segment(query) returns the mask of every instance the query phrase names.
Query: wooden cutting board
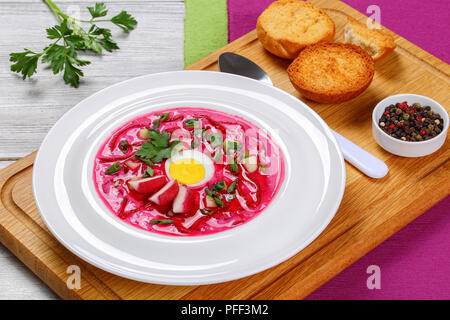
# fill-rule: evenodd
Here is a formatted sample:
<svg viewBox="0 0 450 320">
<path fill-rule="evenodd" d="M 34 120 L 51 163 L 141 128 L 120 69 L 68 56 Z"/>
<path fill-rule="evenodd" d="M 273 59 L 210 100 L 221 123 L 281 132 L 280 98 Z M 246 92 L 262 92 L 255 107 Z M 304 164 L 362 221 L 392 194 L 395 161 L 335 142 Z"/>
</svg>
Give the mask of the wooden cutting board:
<svg viewBox="0 0 450 320">
<path fill-rule="evenodd" d="M 345 194 L 341 205 L 335 217 L 323 233 L 305 249 L 290 259 L 273 268 L 249 277 L 221 284 L 202 286 L 166 286 L 147 284 L 129 280 L 107 273 L 83 261 L 69 252 L 51 235 L 41 219 L 34 202 L 31 185 L 34 153 L 0 171 L 0 240 L 9 249 L 60 296 L 67 299 L 298 299 L 306 296 L 385 240 L 449 194 L 450 186 L 450 153 L 448 139 L 443 147 L 433 154 L 422 158 L 404 158 L 392 155 L 379 147 L 371 136 L 371 111 L 378 101 L 389 95 L 405 92 L 421 94 L 434 98 L 448 109 L 450 102 L 450 66 L 417 47 L 399 36 L 387 30 L 395 37 L 398 47 L 390 56 L 376 63 L 376 71 L 373 83 L 362 95 L 351 101 L 333 105 L 321 104 L 305 101 L 334 129 L 355 142 L 387 163 L 391 171 L 385 178 L 378 180 L 367 178 L 347 163 L 347 180 Z M 253 31 L 186 69 L 217 70 L 217 57 L 221 52 L 230 51 L 239 53 L 253 60 L 267 71 L 276 86 L 299 97 L 290 83 L 285 70 L 290 62 L 275 57 L 263 50 L 256 38 L 257 34 Z M 343 26 L 348 15 L 363 22 L 364 16 L 340 1 L 313 1 L 327 11 L 336 24 L 337 32 L 336 40 L 342 40 Z M 70 274 L 66 272 L 69 265 L 78 265 L 81 269 L 81 289 L 69 290 L 65 284 Z"/>
</svg>

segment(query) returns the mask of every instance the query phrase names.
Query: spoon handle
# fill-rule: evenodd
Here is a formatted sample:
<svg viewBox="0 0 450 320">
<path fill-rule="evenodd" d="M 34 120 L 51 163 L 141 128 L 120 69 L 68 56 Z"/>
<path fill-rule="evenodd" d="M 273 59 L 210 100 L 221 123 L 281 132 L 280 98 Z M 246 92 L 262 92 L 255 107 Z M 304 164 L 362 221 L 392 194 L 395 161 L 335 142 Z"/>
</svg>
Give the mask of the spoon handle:
<svg viewBox="0 0 450 320">
<path fill-rule="evenodd" d="M 341 148 L 344 157 L 348 162 L 371 178 L 381 178 L 385 176 L 388 172 L 388 168 L 386 164 L 382 161 L 360 147 L 343 136 L 333 130 L 332 131 Z"/>
</svg>

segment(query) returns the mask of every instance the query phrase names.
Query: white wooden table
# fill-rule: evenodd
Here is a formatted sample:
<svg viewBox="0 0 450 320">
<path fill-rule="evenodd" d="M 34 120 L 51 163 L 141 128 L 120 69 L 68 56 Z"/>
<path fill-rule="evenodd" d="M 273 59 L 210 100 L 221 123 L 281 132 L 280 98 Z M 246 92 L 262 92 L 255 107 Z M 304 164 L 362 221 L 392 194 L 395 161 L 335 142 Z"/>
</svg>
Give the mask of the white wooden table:
<svg viewBox="0 0 450 320">
<path fill-rule="evenodd" d="M 123 9 L 131 13 L 138 20 L 138 28 L 126 36 L 118 31 L 115 38 L 121 49 L 111 54 L 107 53 L 100 57 L 89 56 L 92 64 L 85 68 L 85 77 L 77 90 L 63 83 L 61 76 L 55 76 L 41 65 L 34 79 L 23 81 L 20 76 L 10 71 L 9 52 L 19 52 L 24 48 L 40 50 L 46 45 L 45 29 L 56 24 L 56 19 L 51 11 L 42 0 L 0 0 L 0 169 L 37 149 L 45 135 L 54 123 L 67 111 L 81 100 L 101 89 L 119 81 L 146 74 L 174 70 L 183 69 L 184 13 L 184 0 L 104 0 L 111 13 L 117 13 Z M 0 299 L 57 299 L 56 295 L 4 247 L 0 243 Z M 81 10 L 81 16 L 87 16 L 86 5 L 92 6 L 97 0 L 53 0 L 63 10 Z"/>
</svg>

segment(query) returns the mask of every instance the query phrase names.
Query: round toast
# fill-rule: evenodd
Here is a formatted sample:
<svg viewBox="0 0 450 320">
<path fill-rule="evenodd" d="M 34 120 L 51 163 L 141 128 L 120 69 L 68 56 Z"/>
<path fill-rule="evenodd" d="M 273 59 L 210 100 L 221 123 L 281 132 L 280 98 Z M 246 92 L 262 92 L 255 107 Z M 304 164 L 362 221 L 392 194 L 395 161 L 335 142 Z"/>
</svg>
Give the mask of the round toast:
<svg viewBox="0 0 450 320">
<path fill-rule="evenodd" d="M 305 97 L 311 100 L 322 103 L 337 103 L 349 100 L 354 98 L 363 92 L 370 84 L 374 75 L 374 62 L 367 52 L 358 46 L 350 44 L 336 43 L 320 43 L 306 47 L 292 63 L 288 68 L 288 74 L 291 81 L 295 88 Z"/>
<path fill-rule="evenodd" d="M 300 51 L 308 45 L 320 42 L 332 42 L 335 34 L 335 27 L 334 23 L 328 15 L 322 10 L 317 8 L 307 1 L 293 0 L 279 0 L 271 4 L 258 18 L 256 28 L 258 37 L 264 48 L 276 56 L 287 59 L 292 59 L 296 58 Z"/>
<path fill-rule="evenodd" d="M 376 29 L 370 29 L 364 24 L 353 19 L 349 17 L 348 18 L 347 24 L 344 29 L 344 35 L 345 39 L 344 42 L 349 43 L 357 45 L 363 48 L 375 61 L 380 59 L 388 55 L 395 49 L 396 45 L 392 36 L 380 30 Z"/>
</svg>

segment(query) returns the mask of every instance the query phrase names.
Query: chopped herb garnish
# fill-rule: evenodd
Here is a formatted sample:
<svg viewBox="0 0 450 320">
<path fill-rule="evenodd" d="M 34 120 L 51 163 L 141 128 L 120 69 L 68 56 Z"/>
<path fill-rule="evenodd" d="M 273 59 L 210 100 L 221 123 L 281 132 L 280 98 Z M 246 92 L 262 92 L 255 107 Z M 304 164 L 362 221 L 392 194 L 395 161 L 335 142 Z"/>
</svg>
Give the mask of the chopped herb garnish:
<svg viewBox="0 0 450 320">
<path fill-rule="evenodd" d="M 123 151 L 121 152 L 125 154 L 127 153 L 129 149 L 129 145 L 127 140 L 122 140 L 119 145 L 120 152 L 121 151 Z"/>
<path fill-rule="evenodd" d="M 191 149 L 195 149 L 199 144 L 200 143 L 198 139 L 194 138 L 191 143 Z"/>
<path fill-rule="evenodd" d="M 220 198 L 221 195 L 219 193 L 219 196 L 216 192 L 209 190 L 211 189 L 206 188 L 205 191 L 207 195 L 213 199 L 218 206 L 223 207 L 224 205 L 223 201 Z"/>
<path fill-rule="evenodd" d="M 164 132 L 166 131 L 159 132 L 155 130 L 150 130 L 150 137 L 154 146 L 163 148 L 168 146 L 169 144 L 170 139 L 171 135 L 169 132 Z"/>
<path fill-rule="evenodd" d="M 160 123 L 165 121 L 168 117 L 171 114 L 169 113 L 164 113 L 166 114 L 159 115 L 159 119 L 155 120 L 153 123 L 153 129 L 155 130 L 159 129 L 160 125 Z"/>
<path fill-rule="evenodd" d="M 116 173 L 121 169 L 121 165 L 117 162 L 114 162 L 107 170 L 105 173 L 105 174 L 110 175 L 112 175 Z"/>
<path fill-rule="evenodd" d="M 217 148 L 214 155 L 212 159 L 213 159 L 214 162 L 218 162 L 219 161 L 222 154 L 222 152 L 221 148 Z"/>
<path fill-rule="evenodd" d="M 244 154 L 244 158 L 249 158 L 250 156 L 249 150 L 245 150 Z"/>
<path fill-rule="evenodd" d="M 265 172 L 266 170 L 267 172 L 267 166 L 261 163 L 259 163 L 259 168 L 260 166 L 261 170 Z"/>
<path fill-rule="evenodd" d="M 228 139 L 225 139 L 224 145 L 225 151 L 228 154 L 232 154 L 242 149 L 242 144 L 237 141 L 232 140 Z"/>
<path fill-rule="evenodd" d="M 223 138 L 221 133 L 217 132 L 215 133 L 213 133 L 208 136 L 208 139 L 212 147 L 215 148 L 222 145 L 223 143 Z"/>
<path fill-rule="evenodd" d="M 230 185 L 228 188 L 227 193 L 230 194 L 234 192 L 236 188 L 237 180 L 234 180 Z"/>
<path fill-rule="evenodd" d="M 204 209 L 200 209 L 201 213 L 203 214 L 210 215 L 214 213 L 214 211 L 210 209 L 206 208 L 202 208 Z"/>
<path fill-rule="evenodd" d="M 136 158 L 148 165 L 151 166 L 155 165 L 154 164 L 151 160 L 139 157 L 138 155 Z"/>
<path fill-rule="evenodd" d="M 185 121 L 185 124 L 186 128 L 193 128 L 198 127 L 199 119 L 189 119 Z"/>
<path fill-rule="evenodd" d="M 203 128 L 199 129 L 195 129 L 193 133 L 194 135 L 194 136 L 198 137 L 202 139 L 205 138 L 206 132 L 206 128 Z"/>
<path fill-rule="evenodd" d="M 214 192 L 207 188 L 206 187 L 205 191 L 208 196 L 213 197 L 214 196 Z"/>
<path fill-rule="evenodd" d="M 170 219 L 155 219 L 150 222 L 153 225 L 168 224 L 172 224 L 174 221 Z"/>
<path fill-rule="evenodd" d="M 150 133 L 151 139 L 144 143 L 135 155 L 141 159 L 141 160 L 145 159 L 149 160 L 154 163 L 158 163 L 163 161 L 165 159 L 170 158 L 173 148 L 181 141 L 175 140 L 169 143 L 171 134 L 167 132 L 159 132 L 155 130 L 151 130 Z"/>
<path fill-rule="evenodd" d="M 239 174 L 239 166 L 235 163 L 230 163 L 230 168 L 234 173 Z"/>
<path fill-rule="evenodd" d="M 223 207 L 224 207 L 225 204 L 223 202 L 218 196 L 214 196 L 213 199 L 216 203 L 218 206 Z"/>
<path fill-rule="evenodd" d="M 218 192 L 222 190 L 226 189 L 226 184 L 224 180 L 222 180 L 218 182 L 212 186 L 212 190 L 216 192 Z"/>
<path fill-rule="evenodd" d="M 154 175 L 154 171 L 151 167 L 147 167 L 143 174 L 143 178 L 152 177 Z"/>
</svg>

